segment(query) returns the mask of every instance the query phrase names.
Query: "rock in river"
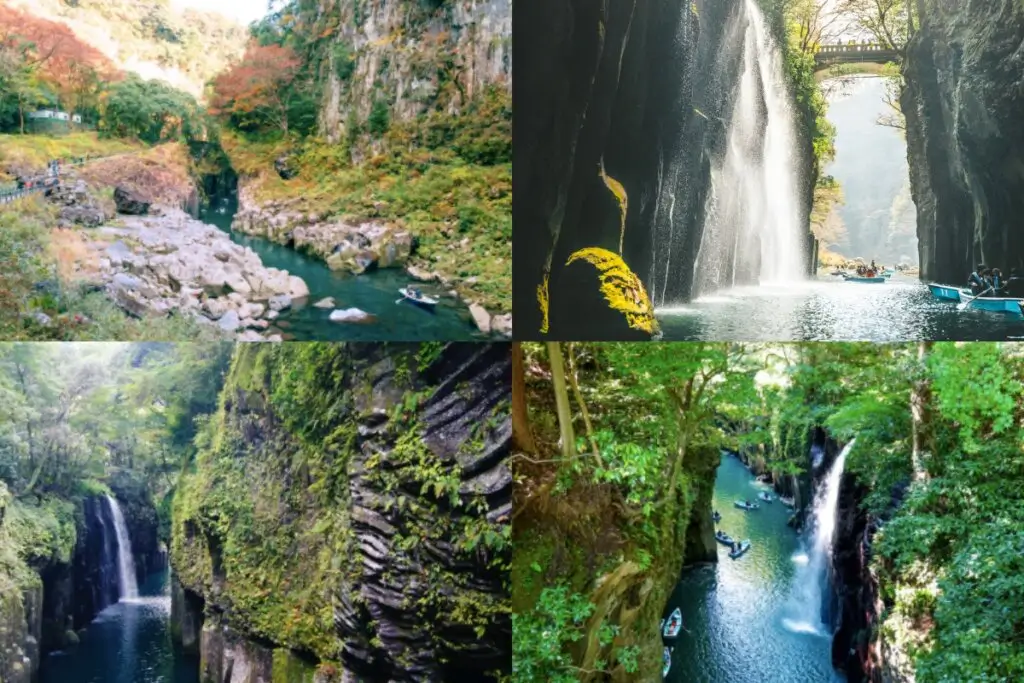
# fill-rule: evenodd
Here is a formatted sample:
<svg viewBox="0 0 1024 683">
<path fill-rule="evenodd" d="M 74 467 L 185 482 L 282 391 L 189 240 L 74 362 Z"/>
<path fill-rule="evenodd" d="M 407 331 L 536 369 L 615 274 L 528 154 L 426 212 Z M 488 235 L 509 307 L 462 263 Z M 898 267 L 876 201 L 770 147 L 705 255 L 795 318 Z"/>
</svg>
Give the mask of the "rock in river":
<svg viewBox="0 0 1024 683">
<path fill-rule="evenodd" d="M 115 204 L 119 213 L 129 215 L 144 215 L 149 212 L 150 202 L 147 201 L 138 193 L 120 186 L 115 189 L 114 196 Z"/>
</svg>

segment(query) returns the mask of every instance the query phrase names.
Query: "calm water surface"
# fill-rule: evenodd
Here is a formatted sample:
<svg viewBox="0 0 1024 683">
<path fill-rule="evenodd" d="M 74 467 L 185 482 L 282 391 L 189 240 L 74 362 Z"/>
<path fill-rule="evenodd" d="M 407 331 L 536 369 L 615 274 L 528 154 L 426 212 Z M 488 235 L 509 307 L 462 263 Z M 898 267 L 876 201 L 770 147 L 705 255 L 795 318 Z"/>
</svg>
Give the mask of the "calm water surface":
<svg viewBox="0 0 1024 683">
<path fill-rule="evenodd" d="M 675 683 L 836 683 L 845 679 L 831 668 L 830 637 L 807 632 L 798 625 L 790 600 L 793 575 L 802 557 L 799 536 L 786 525 L 790 512 L 777 501 L 749 513 L 732 506 L 735 499 L 753 499 L 762 488 L 738 459 L 724 455 L 715 484 L 714 507 L 723 515 L 718 527 L 735 538 L 752 540 L 752 549 L 735 561 L 729 557 L 726 547 L 718 543 L 719 563 L 686 570 L 671 599 L 668 612 L 680 605 L 686 629 L 675 642 L 672 667 L 665 681 Z"/>
<path fill-rule="evenodd" d="M 738 288 L 703 297 L 689 304 L 667 306 L 656 311 L 665 340 L 796 341 L 862 341 L 885 342 L 926 340 L 989 341 L 1024 338 L 1024 318 L 978 310 L 972 307 L 959 311 L 956 303 L 935 300 L 925 285 L 914 279 L 896 274 L 885 284 L 856 284 L 825 276 L 808 282 Z"/>
<path fill-rule="evenodd" d="M 141 597 L 112 605 L 102 611 L 86 629 L 79 645 L 50 655 L 42 661 L 40 683 L 199 683 L 199 658 L 187 657 L 172 647 L 169 628 L 170 598 L 166 593 L 167 573 L 162 572 L 153 576 L 138 589 Z"/>
<path fill-rule="evenodd" d="M 264 265 L 284 270 L 303 279 L 311 291 L 308 305 L 283 312 L 279 319 L 287 325 L 285 332 L 300 340 L 346 341 L 470 340 L 483 338 L 473 323 L 465 305 L 445 295 L 432 311 L 404 302 L 395 304 L 401 296 L 397 290 L 409 284 L 408 276 L 401 269 L 385 269 L 357 277 L 330 270 L 324 262 L 266 239 L 232 231 L 231 222 L 235 212 L 234 202 L 228 202 L 213 210 L 207 208 L 200 213 L 200 220 L 218 227 L 228 233 L 234 242 L 250 248 L 259 255 Z M 326 297 L 333 297 L 338 309 L 357 308 L 377 317 L 376 322 L 369 324 L 334 323 L 328 319 L 332 309 L 316 309 L 312 304 Z M 439 285 L 426 283 L 420 287 L 427 294 L 444 294 Z"/>
</svg>

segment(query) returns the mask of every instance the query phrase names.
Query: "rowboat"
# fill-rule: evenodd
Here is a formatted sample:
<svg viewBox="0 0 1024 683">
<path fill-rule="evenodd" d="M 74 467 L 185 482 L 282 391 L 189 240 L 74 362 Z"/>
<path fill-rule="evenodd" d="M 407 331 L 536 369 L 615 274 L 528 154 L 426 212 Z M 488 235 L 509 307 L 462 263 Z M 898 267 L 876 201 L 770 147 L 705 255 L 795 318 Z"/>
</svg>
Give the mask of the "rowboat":
<svg viewBox="0 0 1024 683">
<path fill-rule="evenodd" d="M 773 500 L 772 496 L 766 492 L 762 492 L 758 494 L 758 498 L 770 504 Z"/>
<path fill-rule="evenodd" d="M 663 650 L 663 678 L 667 676 L 671 666 L 671 657 L 672 649 L 666 646 Z"/>
<path fill-rule="evenodd" d="M 723 544 L 731 546 L 734 542 L 732 538 L 727 534 L 721 531 L 716 531 L 715 534 L 716 541 L 717 541 Z"/>
<path fill-rule="evenodd" d="M 437 304 L 439 300 L 428 296 L 411 288 L 407 287 L 398 290 L 404 299 L 416 304 L 431 308 Z"/>
<path fill-rule="evenodd" d="M 882 276 L 872 277 L 848 276 L 844 276 L 845 282 L 864 283 L 885 283 L 888 279 Z"/>
<path fill-rule="evenodd" d="M 716 523 L 720 521 L 721 520 L 721 516 L 719 512 L 714 510 L 713 515 L 713 521 Z"/>
<path fill-rule="evenodd" d="M 740 543 L 739 548 L 730 551 L 729 555 L 732 559 L 736 559 L 742 555 L 750 549 L 751 545 L 750 540 L 745 540 Z"/>
<path fill-rule="evenodd" d="M 1022 311 L 1022 300 L 1014 298 L 976 297 L 961 291 L 961 303 L 967 303 L 967 308 L 971 308 L 988 311 L 1008 313 L 1017 316 L 1024 316 L 1024 311 Z"/>
<path fill-rule="evenodd" d="M 675 639 L 678 635 L 683 625 L 682 616 L 680 608 L 676 608 L 666 621 L 662 629 L 663 637 L 667 640 Z"/>
<path fill-rule="evenodd" d="M 956 287 L 936 284 L 929 284 L 928 287 L 933 296 L 941 300 L 946 300 L 960 302 L 962 290 Z"/>
<path fill-rule="evenodd" d="M 744 501 L 735 501 L 734 506 L 741 509 L 750 510 L 754 510 L 759 508 L 759 504 L 751 503 L 749 504 Z"/>
</svg>

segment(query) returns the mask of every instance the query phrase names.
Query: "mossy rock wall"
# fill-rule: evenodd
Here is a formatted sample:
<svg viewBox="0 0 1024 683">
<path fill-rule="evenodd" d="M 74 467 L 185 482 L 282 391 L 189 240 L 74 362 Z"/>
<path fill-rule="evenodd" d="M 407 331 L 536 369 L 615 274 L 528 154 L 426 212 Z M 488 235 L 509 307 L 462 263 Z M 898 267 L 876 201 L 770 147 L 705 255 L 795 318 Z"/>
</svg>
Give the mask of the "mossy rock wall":
<svg viewBox="0 0 1024 683">
<path fill-rule="evenodd" d="M 508 468 L 510 361 L 508 346 L 471 344 L 376 345 L 310 344 L 238 347 L 221 399 L 221 407 L 200 436 L 197 459 L 181 479 L 173 510 L 171 562 L 183 588 L 206 603 L 202 643 L 204 670 L 216 676 L 225 645 L 217 624 L 264 648 L 249 658 L 262 668 L 268 660 L 274 683 L 304 679 L 307 662 L 324 681 L 348 674 L 355 680 L 494 680 L 510 667 L 509 587 L 511 478 Z"/>
</svg>

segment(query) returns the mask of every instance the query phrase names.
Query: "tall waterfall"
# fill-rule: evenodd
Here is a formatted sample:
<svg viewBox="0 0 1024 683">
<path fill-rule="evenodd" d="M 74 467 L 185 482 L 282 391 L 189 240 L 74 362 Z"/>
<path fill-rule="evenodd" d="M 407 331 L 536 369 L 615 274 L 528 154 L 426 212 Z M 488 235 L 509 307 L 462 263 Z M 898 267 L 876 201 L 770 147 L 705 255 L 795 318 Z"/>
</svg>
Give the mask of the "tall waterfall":
<svg viewBox="0 0 1024 683">
<path fill-rule="evenodd" d="M 135 568 L 129 535 L 125 521 L 117 500 L 111 496 L 105 496 L 111 510 L 115 528 L 118 553 L 118 575 L 120 595 L 121 599 L 138 597 L 138 592 Z"/>
<path fill-rule="evenodd" d="M 799 280 L 804 276 L 799 168 L 795 118 L 784 77 L 782 52 L 774 43 L 756 0 L 744 0 L 745 30 L 743 41 L 743 59 L 738 94 L 728 126 L 727 147 L 725 157 L 711 165 L 711 187 L 705 209 L 704 229 L 696 261 L 693 291 L 695 295 L 735 285 L 759 281 L 763 283 Z"/>
<path fill-rule="evenodd" d="M 784 625 L 792 631 L 825 634 L 830 634 L 830 627 L 823 617 L 826 594 L 824 590 L 829 581 L 827 569 L 830 561 L 834 531 L 836 526 L 840 482 L 848 452 L 855 443 L 855 438 L 844 447 L 834 462 L 815 494 L 810 522 L 810 544 L 807 550 L 806 561 L 800 564 L 794 577 L 790 609 L 791 618 L 784 619 Z"/>
</svg>

